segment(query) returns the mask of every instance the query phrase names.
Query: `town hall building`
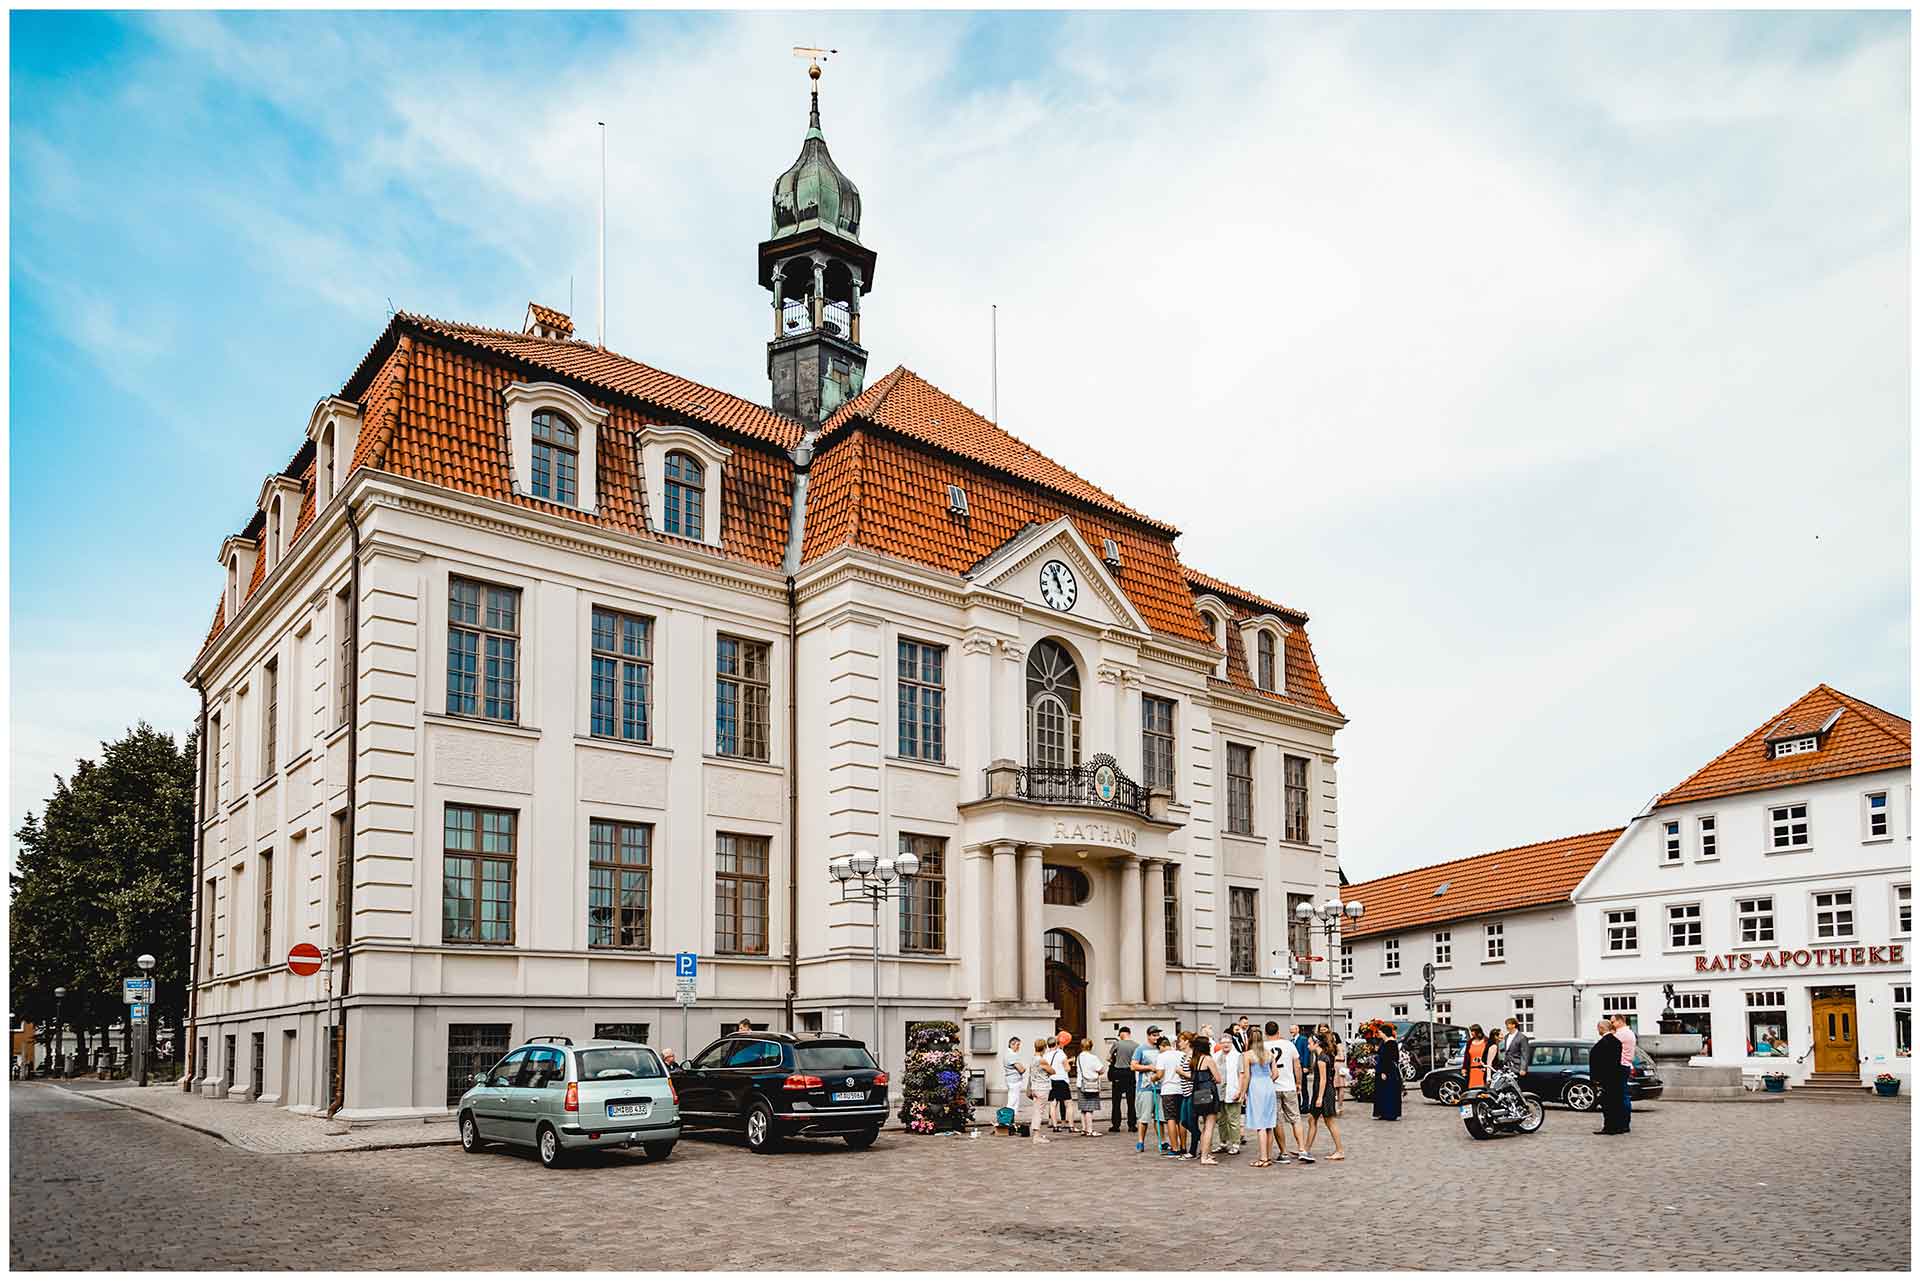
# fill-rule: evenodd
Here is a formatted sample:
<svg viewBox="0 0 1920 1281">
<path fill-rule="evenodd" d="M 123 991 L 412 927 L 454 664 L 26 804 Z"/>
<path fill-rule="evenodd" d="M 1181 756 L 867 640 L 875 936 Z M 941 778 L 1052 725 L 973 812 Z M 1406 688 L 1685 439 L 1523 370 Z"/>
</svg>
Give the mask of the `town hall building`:
<svg viewBox="0 0 1920 1281">
<path fill-rule="evenodd" d="M 187 678 L 202 700 L 190 1079 L 203 1093 L 366 1117 L 437 1113 L 474 1071 L 529 1035 L 629 1036 L 690 1054 L 734 1023 L 860 1035 L 894 1065 L 915 1022 L 955 1020 L 987 1102 L 999 1102 L 994 1053 L 1010 1034 L 1084 1033 L 1328 1010 L 1331 966 L 1300 933 L 1295 908 L 1339 896 L 1335 733 L 1346 723 L 1322 679 L 1303 612 L 1185 565 L 1172 526 L 1121 501 L 903 367 L 870 379 L 861 304 L 878 283 L 858 190 L 827 153 L 816 86 L 800 157 L 776 182 L 757 280 L 769 295 L 768 404 L 721 392 L 578 339 L 569 316 L 534 303 L 517 331 L 398 313 L 339 387 L 314 405 L 303 441 L 218 553 L 224 589 Z M 845 855 L 890 879 L 878 911 L 829 871 Z M 306 941 L 327 953 L 318 976 L 289 973 L 288 947 Z M 675 953 L 698 956 L 693 1006 L 676 1003 Z"/>
</svg>

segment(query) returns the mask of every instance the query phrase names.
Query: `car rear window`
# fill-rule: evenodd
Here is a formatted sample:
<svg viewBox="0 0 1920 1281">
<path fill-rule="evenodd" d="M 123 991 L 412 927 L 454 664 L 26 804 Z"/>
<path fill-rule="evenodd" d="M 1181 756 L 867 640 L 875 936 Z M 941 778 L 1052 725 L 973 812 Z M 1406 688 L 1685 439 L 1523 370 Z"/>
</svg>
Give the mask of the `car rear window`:
<svg viewBox="0 0 1920 1281">
<path fill-rule="evenodd" d="M 797 1068 L 813 1071 L 836 1071 L 873 1069 L 876 1065 L 865 1047 L 856 1045 L 840 1046 L 823 1046 L 803 1045 L 796 1048 Z"/>
<path fill-rule="evenodd" d="M 580 1079 L 584 1081 L 644 1078 L 659 1078 L 666 1075 L 663 1065 L 653 1051 L 640 1047 L 623 1047 L 619 1048 L 584 1049 L 577 1052 Z"/>
</svg>

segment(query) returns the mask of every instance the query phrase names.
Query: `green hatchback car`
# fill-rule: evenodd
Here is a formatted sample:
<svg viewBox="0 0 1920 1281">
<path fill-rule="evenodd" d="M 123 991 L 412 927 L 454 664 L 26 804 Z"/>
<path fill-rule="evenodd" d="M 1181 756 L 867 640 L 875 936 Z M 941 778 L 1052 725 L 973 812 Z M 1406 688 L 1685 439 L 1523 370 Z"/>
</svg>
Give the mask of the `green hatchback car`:
<svg viewBox="0 0 1920 1281">
<path fill-rule="evenodd" d="M 473 1074 L 471 1087 L 459 1100 L 456 1111 L 462 1148 L 473 1154 L 490 1142 L 534 1147 L 543 1165 L 552 1168 L 563 1163 L 568 1153 L 579 1149 L 639 1145 L 653 1161 L 667 1159 L 681 1133 L 677 1093 L 668 1070 L 654 1049 L 634 1042 L 597 1040 L 575 1045 L 568 1037 L 534 1037 L 485 1072 Z"/>
</svg>

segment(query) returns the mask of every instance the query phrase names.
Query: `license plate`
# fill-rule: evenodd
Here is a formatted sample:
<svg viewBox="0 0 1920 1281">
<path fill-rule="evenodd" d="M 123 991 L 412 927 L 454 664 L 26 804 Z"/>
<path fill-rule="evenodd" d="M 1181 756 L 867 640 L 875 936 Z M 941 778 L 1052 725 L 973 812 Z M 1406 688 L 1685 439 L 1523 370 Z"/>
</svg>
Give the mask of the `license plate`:
<svg viewBox="0 0 1920 1281">
<path fill-rule="evenodd" d="M 1468 1117 L 1472 1115 L 1473 1110 L 1471 1105 L 1462 1105 L 1459 1110 L 1459 1114 L 1463 1117 Z"/>
<path fill-rule="evenodd" d="M 835 1102 L 862 1102 L 866 1100 L 868 1094 L 863 1090 L 861 1091 L 848 1091 L 836 1092 L 831 1095 L 831 1100 Z"/>
<path fill-rule="evenodd" d="M 609 1118 L 646 1118 L 650 1113 L 651 1103 L 631 1103 L 629 1104 L 611 1104 L 607 1106 L 606 1113 Z"/>
</svg>

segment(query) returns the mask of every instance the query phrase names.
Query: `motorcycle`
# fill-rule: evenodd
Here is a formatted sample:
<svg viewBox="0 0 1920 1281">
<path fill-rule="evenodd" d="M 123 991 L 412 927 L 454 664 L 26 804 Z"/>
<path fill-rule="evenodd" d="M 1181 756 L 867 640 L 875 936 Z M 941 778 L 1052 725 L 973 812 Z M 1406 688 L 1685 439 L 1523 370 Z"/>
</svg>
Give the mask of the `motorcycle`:
<svg viewBox="0 0 1920 1281">
<path fill-rule="evenodd" d="M 1460 1108 L 1460 1115 L 1469 1134 L 1477 1141 L 1503 1133 L 1533 1134 L 1544 1124 L 1545 1112 L 1543 1103 L 1537 1096 L 1520 1090 L 1517 1075 L 1511 1071 L 1494 1070 L 1487 1087 L 1466 1090 Z"/>
</svg>

